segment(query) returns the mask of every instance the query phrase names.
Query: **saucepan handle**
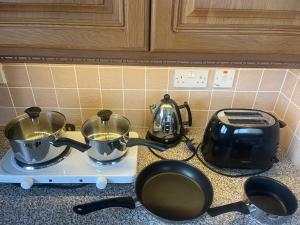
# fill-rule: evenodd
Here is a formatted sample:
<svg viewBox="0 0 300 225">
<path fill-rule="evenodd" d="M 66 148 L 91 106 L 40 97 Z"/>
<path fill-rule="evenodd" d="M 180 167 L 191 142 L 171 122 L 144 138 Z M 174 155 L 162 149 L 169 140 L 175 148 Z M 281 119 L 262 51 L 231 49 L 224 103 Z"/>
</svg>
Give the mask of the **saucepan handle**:
<svg viewBox="0 0 300 225">
<path fill-rule="evenodd" d="M 82 152 L 84 152 L 90 148 L 91 146 L 88 145 L 74 140 L 69 138 L 67 138 L 63 137 L 65 138 L 60 138 L 56 140 L 51 143 L 54 147 L 58 147 L 65 146 L 63 145 L 69 146 L 78 150 Z"/>
<path fill-rule="evenodd" d="M 162 143 L 157 142 L 145 139 L 137 138 L 131 138 L 127 141 L 126 146 L 127 147 L 132 147 L 138 145 L 140 145 L 150 147 L 154 149 L 158 150 L 162 152 L 166 150 L 166 145 Z"/>
<path fill-rule="evenodd" d="M 245 202 L 241 201 L 237 202 L 225 205 L 212 208 L 208 209 L 207 212 L 210 216 L 214 217 L 222 214 L 235 211 L 245 214 L 249 214 L 250 212 L 248 207 Z"/>
<path fill-rule="evenodd" d="M 112 198 L 88 203 L 79 205 L 73 207 L 73 211 L 78 214 L 83 215 L 96 211 L 101 210 L 106 208 L 115 207 L 121 207 L 130 209 L 134 209 L 136 208 L 134 199 L 131 197 L 115 197 L 117 198 Z"/>
</svg>

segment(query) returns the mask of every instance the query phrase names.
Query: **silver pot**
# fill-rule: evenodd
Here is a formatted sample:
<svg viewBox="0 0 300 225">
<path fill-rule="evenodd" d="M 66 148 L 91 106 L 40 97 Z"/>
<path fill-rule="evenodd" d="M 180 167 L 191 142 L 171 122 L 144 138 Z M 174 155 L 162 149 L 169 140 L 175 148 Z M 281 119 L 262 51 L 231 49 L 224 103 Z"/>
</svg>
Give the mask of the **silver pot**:
<svg viewBox="0 0 300 225">
<path fill-rule="evenodd" d="M 58 112 L 52 111 L 43 111 L 42 113 L 39 107 L 31 107 L 25 110 L 25 114 L 20 115 L 12 120 L 6 125 L 4 132 L 6 137 L 9 141 L 13 151 L 16 160 L 22 163 L 32 165 L 47 162 L 57 157 L 63 153 L 66 148 L 65 145 L 67 145 L 83 151 L 87 150 L 89 146 L 73 140 L 63 137 L 65 132 L 64 129 L 66 123 L 66 119 L 64 115 Z"/>
<path fill-rule="evenodd" d="M 112 114 L 111 110 L 101 110 L 94 116 L 89 119 L 82 125 L 81 132 L 84 137 L 87 144 L 92 147 L 87 151 L 89 157 L 99 162 L 105 163 L 109 163 L 117 160 L 121 158 L 125 155 L 127 151 L 127 147 L 131 147 L 137 145 L 142 145 L 146 146 L 162 151 L 166 149 L 164 144 L 144 139 L 136 138 L 129 138 L 130 124 L 129 120 L 125 117 L 121 115 L 116 114 Z"/>
</svg>

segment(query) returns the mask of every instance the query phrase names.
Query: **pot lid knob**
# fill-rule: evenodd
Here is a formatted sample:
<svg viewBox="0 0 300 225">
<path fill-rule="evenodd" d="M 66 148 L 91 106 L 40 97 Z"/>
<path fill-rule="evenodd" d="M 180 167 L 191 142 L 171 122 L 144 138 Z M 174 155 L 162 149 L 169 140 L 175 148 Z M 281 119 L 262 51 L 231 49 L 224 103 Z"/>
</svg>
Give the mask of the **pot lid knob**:
<svg viewBox="0 0 300 225">
<path fill-rule="evenodd" d="M 109 120 L 111 115 L 112 115 L 112 111 L 110 110 L 100 110 L 97 114 L 98 117 L 100 117 L 101 121 L 107 121 Z"/>
<path fill-rule="evenodd" d="M 41 108 L 39 107 L 31 107 L 29 108 L 28 108 L 24 111 L 31 119 L 35 119 L 38 118 L 41 111 Z"/>
</svg>

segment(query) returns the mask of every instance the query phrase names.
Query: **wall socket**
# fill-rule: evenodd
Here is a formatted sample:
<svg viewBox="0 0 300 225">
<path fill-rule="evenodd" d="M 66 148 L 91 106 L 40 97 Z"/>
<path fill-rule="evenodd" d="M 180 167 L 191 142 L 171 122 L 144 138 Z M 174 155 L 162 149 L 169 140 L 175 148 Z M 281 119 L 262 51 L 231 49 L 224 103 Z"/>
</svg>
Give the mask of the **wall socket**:
<svg viewBox="0 0 300 225">
<path fill-rule="evenodd" d="M 5 78 L 5 76 L 2 65 L 0 63 L 0 87 L 2 87 L 6 86 L 7 82 Z"/>
<path fill-rule="evenodd" d="M 175 70 L 174 81 L 174 87 L 187 88 L 196 88 L 207 87 L 208 73 L 208 69 L 177 69 Z"/>
</svg>

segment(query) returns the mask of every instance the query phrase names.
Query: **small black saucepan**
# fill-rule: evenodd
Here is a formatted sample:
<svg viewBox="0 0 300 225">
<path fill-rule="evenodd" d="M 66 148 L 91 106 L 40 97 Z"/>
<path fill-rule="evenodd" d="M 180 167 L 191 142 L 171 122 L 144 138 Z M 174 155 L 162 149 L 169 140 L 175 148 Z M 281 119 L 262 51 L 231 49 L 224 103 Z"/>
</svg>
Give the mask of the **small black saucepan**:
<svg viewBox="0 0 300 225">
<path fill-rule="evenodd" d="M 145 168 L 143 170 L 138 176 L 135 185 L 136 199 L 129 197 L 121 197 L 108 199 L 75 206 L 73 209 L 76 213 L 82 215 L 99 210 L 111 207 L 122 207 L 131 209 L 135 209 L 137 206 L 142 205 L 151 213 L 163 219 L 173 221 L 183 221 L 196 218 L 203 214 L 211 205 L 213 197 L 213 191 L 211 183 L 205 175 L 196 168 L 182 161 L 170 160 L 162 160 L 151 164 Z"/>
<path fill-rule="evenodd" d="M 269 217 L 273 219 L 276 218 L 281 220 L 292 214 L 297 210 L 298 206 L 297 200 L 294 194 L 290 191 L 288 187 L 282 183 L 274 179 L 268 177 L 260 176 L 255 176 L 247 179 L 244 185 L 244 191 L 246 196 L 246 200 L 217 207 L 212 208 L 207 211 L 210 216 L 217 216 L 221 214 L 229 212 L 236 211 L 246 214 L 250 214 L 257 218 L 265 218 Z"/>
</svg>

